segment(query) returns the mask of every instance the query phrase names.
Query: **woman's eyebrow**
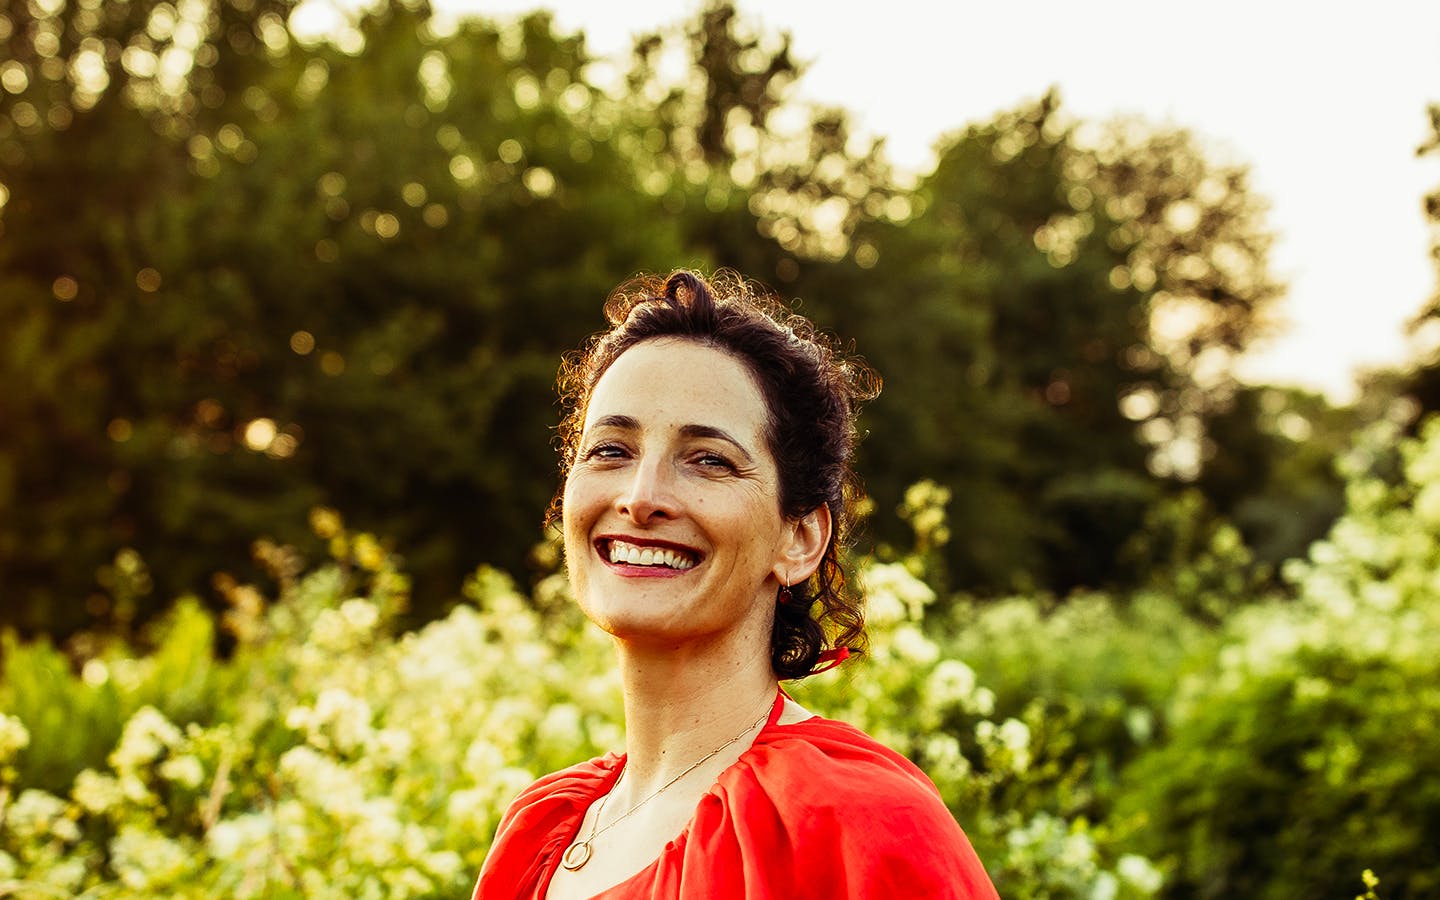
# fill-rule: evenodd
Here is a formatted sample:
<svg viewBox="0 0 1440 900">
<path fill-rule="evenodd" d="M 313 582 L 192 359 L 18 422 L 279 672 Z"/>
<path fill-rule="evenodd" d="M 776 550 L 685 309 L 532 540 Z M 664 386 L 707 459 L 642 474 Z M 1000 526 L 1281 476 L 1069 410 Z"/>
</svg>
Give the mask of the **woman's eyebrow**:
<svg viewBox="0 0 1440 900">
<path fill-rule="evenodd" d="M 744 462 L 753 463 L 753 458 L 741 442 L 722 429 L 712 426 L 697 424 L 688 424 L 680 427 L 680 432 L 683 436 L 691 438 L 709 438 L 721 440 L 731 444 L 744 458 Z"/>
<path fill-rule="evenodd" d="M 601 417 L 591 424 L 590 428 L 611 427 L 626 430 L 639 430 L 639 421 L 630 416 L 613 414 Z"/>
</svg>

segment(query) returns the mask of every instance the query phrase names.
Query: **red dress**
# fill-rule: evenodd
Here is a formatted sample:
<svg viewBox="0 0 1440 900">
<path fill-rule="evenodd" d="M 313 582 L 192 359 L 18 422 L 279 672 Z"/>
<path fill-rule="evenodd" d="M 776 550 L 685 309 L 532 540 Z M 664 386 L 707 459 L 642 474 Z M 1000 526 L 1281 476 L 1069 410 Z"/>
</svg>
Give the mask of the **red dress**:
<svg viewBox="0 0 1440 900">
<path fill-rule="evenodd" d="M 968 841 L 931 782 L 913 763 L 848 724 L 816 717 L 789 725 L 776 724 L 784 705 L 781 695 L 753 744 L 718 779 L 700 801 L 688 826 L 645 868 L 592 900 L 668 900 L 698 898 L 785 900 L 832 898 L 998 900 L 998 896 Z M 625 758 L 610 754 L 543 777 L 520 794 L 507 810 L 480 875 L 472 900 L 542 900 L 563 853 L 576 836 L 588 807 L 616 783 Z"/>
</svg>

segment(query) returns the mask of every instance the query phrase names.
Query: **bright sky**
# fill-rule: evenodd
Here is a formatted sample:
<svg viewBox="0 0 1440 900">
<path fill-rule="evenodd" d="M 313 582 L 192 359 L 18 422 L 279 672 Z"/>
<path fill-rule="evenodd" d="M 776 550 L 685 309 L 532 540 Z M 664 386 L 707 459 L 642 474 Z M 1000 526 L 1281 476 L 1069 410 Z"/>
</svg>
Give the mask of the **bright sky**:
<svg viewBox="0 0 1440 900">
<path fill-rule="evenodd" d="M 1427 102 L 1440 102 L 1440 2 L 1378 0 L 1364 5 L 1221 0 L 1201 4 L 1140 0 L 1040 0 L 1011 4 L 965 0 L 887 0 L 880 4 L 845 4 L 827 0 L 738 0 L 741 12 L 767 29 L 790 31 L 799 57 L 811 64 L 800 84 L 801 97 L 849 108 L 858 126 L 886 139 L 892 161 L 918 171 L 931 165 L 936 138 L 1058 86 L 1068 113 L 1086 119 L 1128 114 L 1192 129 L 1218 157 L 1250 165 L 1253 188 L 1271 203 L 1270 225 L 1279 235 L 1272 268 L 1290 287 L 1280 311 L 1285 329 L 1244 360 L 1242 374 L 1253 381 L 1300 384 L 1324 390 L 1337 400 L 1352 396 L 1355 368 L 1397 363 L 1411 356 L 1403 324 L 1421 309 L 1437 285 L 1421 197 L 1440 186 L 1440 155 L 1418 160 L 1413 150 L 1427 137 Z M 432 0 L 437 9 L 502 16 L 544 5 L 564 32 L 583 30 L 594 54 L 624 53 L 631 34 L 688 18 L 700 4 L 677 0 Z"/>
</svg>

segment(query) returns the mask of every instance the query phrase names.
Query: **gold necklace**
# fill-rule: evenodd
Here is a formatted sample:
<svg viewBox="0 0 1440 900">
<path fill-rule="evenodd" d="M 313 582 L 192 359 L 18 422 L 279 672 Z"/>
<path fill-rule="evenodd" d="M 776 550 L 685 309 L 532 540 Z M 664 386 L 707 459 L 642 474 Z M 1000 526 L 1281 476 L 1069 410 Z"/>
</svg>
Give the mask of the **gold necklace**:
<svg viewBox="0 0 1440 900">
<path fill-rule="evenodd" d="M 606 801 L 619 785 L 625 774 L 624 768 L 610 790 L 602 797 L 588 836 L 582 840 L 578 839 L 567 848 L 561 859 L 562 867 L 572 871 L 582 868 L 591 858 L 593 851 L 592 843 L 596 837 L 621 822 L 691 772 L 761 724 L 768 716 L 771 709 L 772 700 L 758 719 L 744 730 L 702 757 L 614 820 L 602 827 L 598 827 Z"/>
</svg>

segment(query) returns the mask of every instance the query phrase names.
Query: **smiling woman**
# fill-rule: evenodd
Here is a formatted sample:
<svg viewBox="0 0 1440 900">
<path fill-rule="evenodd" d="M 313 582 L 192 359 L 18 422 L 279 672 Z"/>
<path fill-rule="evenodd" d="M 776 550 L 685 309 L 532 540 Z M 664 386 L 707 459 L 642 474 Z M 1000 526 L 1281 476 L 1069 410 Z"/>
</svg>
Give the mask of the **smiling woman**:
<svg viewBox="0 0 1440 900">
<path fill-rule="evenodd" d="M 738 277 L 723 274 L 713 284 L 682 271 L 665 280 L 641 279 L 614 292 L 605 310 L 612 326 L 566 360 L 559 384 L 568 409 L 561 426 L 563 483 L 549 514 L 561 524 L 572 589 L 584 613 L 614 639 L 625 698 L 626 750 L 552 774 L 521 793 L 505 816 L 475 890 L 475 898 L 892 897 L 994 898 L 996 894 L 968 842 L 928 779 L 910 762 L 847 724 L 816 717 L 779 691 L 778 680 L 808 675 L 863 648 L 863 602 L 847 592 L 839 557 L 856 494 L 851 466 L 856 406 L 879 389 L 873 372 L 839 355 L 803 320 L 761 299 Z"/>
</svg>

